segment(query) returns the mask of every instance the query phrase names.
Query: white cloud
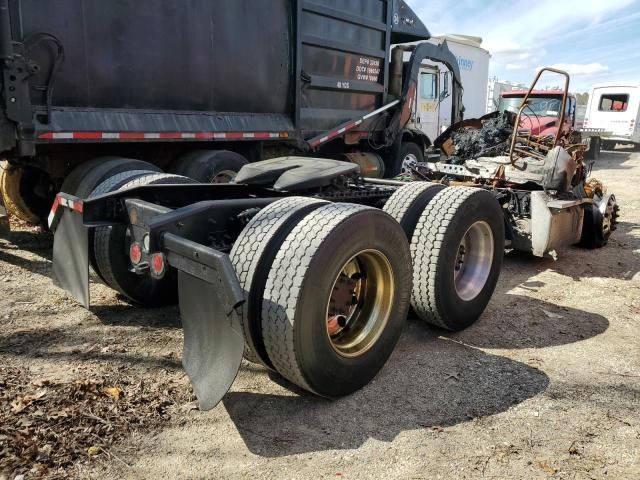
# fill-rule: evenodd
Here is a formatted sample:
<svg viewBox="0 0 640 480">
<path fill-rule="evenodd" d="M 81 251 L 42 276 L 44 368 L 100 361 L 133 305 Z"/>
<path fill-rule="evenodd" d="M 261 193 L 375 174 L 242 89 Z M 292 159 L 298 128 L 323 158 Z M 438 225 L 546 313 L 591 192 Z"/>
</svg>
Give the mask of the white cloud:
<svg viewBox="0 0 640 480">
<path fill-rule="evenodd" d="M 584 89 L 593 82 L 602 81 L 612 75 L 621 76 L 618 64 L 623 57 L 627 60 L 634 72 L 639 72 L 640 56 L 636 50 L 629 51 L 629 45 L 633 43 L 632 39 L 617 40 L 616 30 L 624 28 L 625 32 L 633 31 L 640 17 L 640 8 L 630 9 L 630 5 L 640 5 L 640 0 L 539 0 L 533 3 L 529 0 L 514 0 L 510 3 L 503 0 L 493 0 L 482 2 L 475 0 L 459 0 L 453 3 L 443 0 L 407 0 L 421 16 L 432 33 L 455 33 L 479 36 L 484 39 L 483 45 L 491 54 L 491 74 L 501 76 L 508 75 L 515 81 L 530 81 L 538 66 L 555 63 L 568 69 L 573 77 L 571 84 Z M 601 39 L 598 46 L 592 42 L 594 38 Z M 620 15 L 623 9 L 627 9 L 625 15 Z"/>
<path fill-rule="evenodd" d="M 502 53 L 510 54 L 515 53 L 521 52 L 523 49 L 521 45 L 513 40 L 500 38 L 490 38 L 484 41 L 483 46 L 495 54 Z"/>
<path fill-rule="evenodd" d="M 590 63 L 588 64 L 557 64 L 551 65 L 549 67 L 568 72 L 571 76 L 593 75 L 609 71 L 609 67 L 600 63 Z M 538 71 L 541 67 L 538 67 Z"/>
</svg>

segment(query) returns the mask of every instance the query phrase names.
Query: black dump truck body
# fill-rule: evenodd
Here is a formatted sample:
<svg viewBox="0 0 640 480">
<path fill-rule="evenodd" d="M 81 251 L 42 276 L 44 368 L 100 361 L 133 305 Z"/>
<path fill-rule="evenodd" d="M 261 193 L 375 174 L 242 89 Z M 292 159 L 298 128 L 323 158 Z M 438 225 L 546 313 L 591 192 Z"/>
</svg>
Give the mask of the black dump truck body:
<svg viewBox="0 0 640 480">
<path fill-rule="evenodd" d="M 357 0 L 346 2 L 335 0 L 271 0 L 267 2 L 250 0 L 153 0 L 135 1 L 63 0 L 52 2 L 33 0 L 9 0 L 1 11 L 3 34 L 0 48 L 5 59 L 4 80 L 6 108 L 0 150 L 19 157 L 37 154 L 36 146 L 54 143 L 211 141 L 250 140 L 273 141 L 290 140 L 299 142 L 384 105 L 389 97 L 389 50 L 390 44 L 429 38 L 429 32 L 402 0 Z M 371 126 L 365 124 L 359 130 L 366 136 Z"/>
<path fill-rule="evenodd" d="M 237 171 L 240 159 L 255 161 L 287 155 L 312 154 L 337 159 L 352 158 L 378 174 L 396 175 L 406 125 L 415 98 L 418 69 L 408 69 L 401 55 L 392 55 L 391 45 L 429 39 L 429 31 L 403 0 L 216 0 L 118 0 L 60 0 L 52 3 L 35 0 L 0 0 L 0 59 L 2 63 L 0 113 L 0 154 L 11 163 L 0 179 L 6 204 L 21 206 L 12 212 L 27 222 L 43 224 L 56 193 L 69 187 L 69 174 L 94 158 L 115 157 L 142 160 L 168 172 L 186 174 L 176 164 L 197 151 L 231 151 L 236 155 L 233 166 L 227 156 L 225 171 Z M 426 57 L 444 61 L 459 81 L 457 62 L 448 49 L 423 44 Z M 430 143 L 417 132 L 406 133 L 422 151 Z M 461 118 L 462 102 L 454 102 L 455 118 Z M 209 176 L 187 174 L 209 182 Z"/>
</svg>

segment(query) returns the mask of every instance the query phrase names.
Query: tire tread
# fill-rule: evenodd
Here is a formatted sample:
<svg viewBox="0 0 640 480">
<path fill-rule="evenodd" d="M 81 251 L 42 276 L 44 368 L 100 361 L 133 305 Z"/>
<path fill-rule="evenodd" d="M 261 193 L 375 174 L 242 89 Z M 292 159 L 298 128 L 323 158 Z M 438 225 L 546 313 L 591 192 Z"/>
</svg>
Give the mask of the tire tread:
<svg viewBox="0 0 640 480">
<path fill-rule="evenodd" d="M 431 324 L 447 329 L 451 329 L 439 311 L 437 303 L 436 287 L 439 259 L 445 234 L 456 213 L 463 203 L 475 195 L 483 195 L 484 191 L 480 189 L 471 187 L 455 187 L 446 189 L 437 194 L 425 209 L 418 222 L 411 243 L 411 253 L 413 265 L 413 278 L 412 307 L 419 317 Z"/>
<path fill-rule="evenodd" d="M 336 203 L 321 207 L 306 216 L 296 227 L 286 239 L 277 255 L 268 278 L 265 290 L 263 304 L 263 336 L 266 348 L 273 365 L 280 374 L 293 383 L 307 390 L 315 393 L 305 378 L 297 359 L 294 337 L 294 321 L 296 307 L 310 263 L 321 245 L 334 229 L 354 215 L 366 210 L 376 210 L 369 207 L 358 205 Z"/>
<path fill-rule="evenodd" d="M 244 229 L 234 244 L 230 254 L 231 260 L 241 285 L 246 295 L 250 293 L 261 261 L 272 239 L 291 218 L 302 211 L 307 211 L 315 205 L 320 206 L 327 203 L 326 201 L 305 197 L 289 197 L 271 204 L 254 216 Z M 252 349 L 249 343 L 245 342 L 245 358 L 255 363 L 264 364 L 257 353 Z M 250 317 L 248 300 L 242 308 L 241 320 L 244 328 L 247 322 L 253 321 Z"/>
</svg>

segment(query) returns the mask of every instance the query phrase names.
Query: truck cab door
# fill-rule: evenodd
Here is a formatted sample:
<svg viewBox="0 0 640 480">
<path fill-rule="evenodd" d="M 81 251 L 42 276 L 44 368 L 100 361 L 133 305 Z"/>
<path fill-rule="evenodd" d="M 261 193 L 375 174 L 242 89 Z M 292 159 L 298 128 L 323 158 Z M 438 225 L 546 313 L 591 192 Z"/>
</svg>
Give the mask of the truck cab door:
<svg viewBox="0 0 640 480">
<path fill-rule="evenodd" d="M 439 74 L 437 69 L 422 66 L 420 70 L 418 89 L 418 94 L 416 97 L 415 120 L 416 127 L 432 140 L 438 137 L 439 133 Z"/>
</svg>

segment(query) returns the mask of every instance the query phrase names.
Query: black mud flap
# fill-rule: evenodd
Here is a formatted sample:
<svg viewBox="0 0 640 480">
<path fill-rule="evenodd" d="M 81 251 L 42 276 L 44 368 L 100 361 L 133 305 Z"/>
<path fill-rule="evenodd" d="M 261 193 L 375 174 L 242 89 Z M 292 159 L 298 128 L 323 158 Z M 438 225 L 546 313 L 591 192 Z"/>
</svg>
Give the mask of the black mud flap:
<svg viewBox="0 0 640 480">
<path fill-rule="evenodd" d="M 180 308 L 184 334 L 183 366 L 190 379 L 202 410 L 211 410 L 220 402 L 233 383 L 241 366 L 245 343 L 240 318 L 235 308 L 229 314 L 225 307 L 225 303 L 220 297 L 221 285 L 214 285 L 179 270 L 179 286 Z"/>
<path fill-rule="evenodd" d="M 89 284 L 88 234 L 87 229 L 83 224 L 83 215 L 66 208 L 61 208 L 54 237 L 53 256 L 53 271 L 55 284 L 68 292 L 87 309 L 90 305 Z"/>
<path fill-rule="evenodd" d="M 1 195 L 0 196 L 0 238 L 7 238 L 10 232 L 10 226 L 9 221 L 8 214 L 2 200 Z"/>
</svg>

